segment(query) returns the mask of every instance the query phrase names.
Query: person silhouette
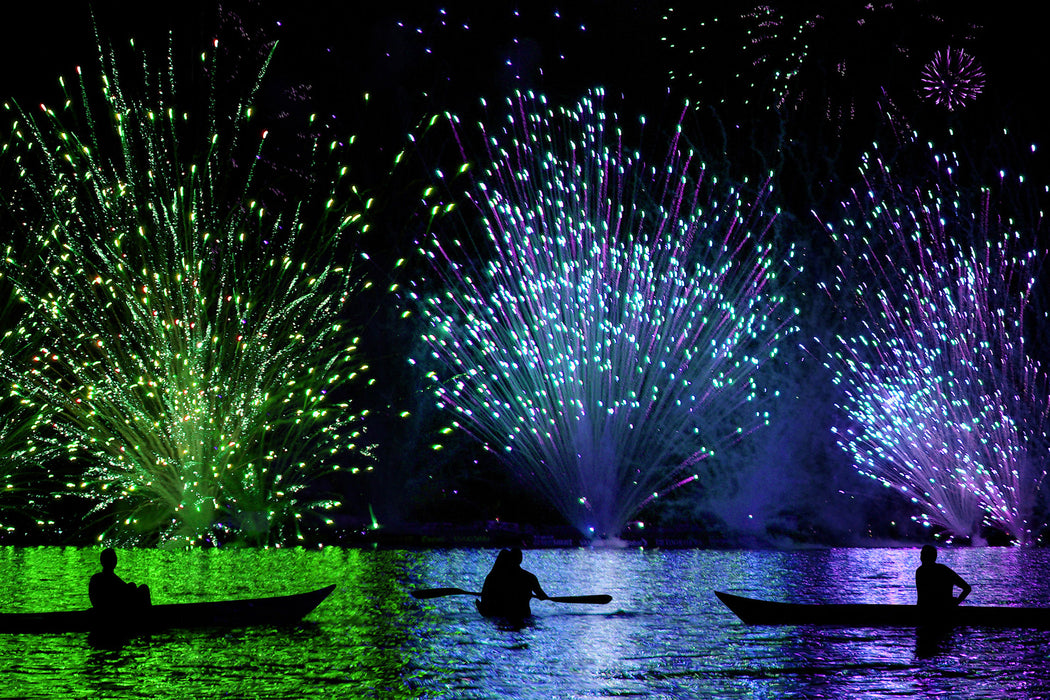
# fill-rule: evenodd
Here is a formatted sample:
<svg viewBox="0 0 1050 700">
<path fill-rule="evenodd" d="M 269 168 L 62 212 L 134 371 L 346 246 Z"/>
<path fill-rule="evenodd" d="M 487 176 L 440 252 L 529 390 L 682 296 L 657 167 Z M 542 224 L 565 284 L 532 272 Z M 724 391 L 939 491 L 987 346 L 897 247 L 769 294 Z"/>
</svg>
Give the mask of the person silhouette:
<svg viewBox="0 0 1050 700">
<path fill-rule="evenodd" d="M 483 616 L 522 620 L 531 616 L 530 601 L 532 597 L 543 599 L 548 598 L 535 575 L 520 567 L 524 556 L 519 548 L 500 550 L 492 569 L 485 580 L 477 607 Z"/>
<path fill-rule="evenodd" d="M 916 569 L 915 580 L 918 606 L 921 614 L 926 619 L 941 617 L 953 607 L 959 604 L 970 594 L 972 587 L 957 573 L 948 566 L 936 562 L 938 550 L 932 545 L 927 544 L 922 547 L 920 555 L 921 565 Z M 956 587 L 961 589 L 961 594 L 956 598 L 954 591 Z"/>
<path fill-rule="evenodd" d="M 151 603 L 149 587 L 145 584 L 138 585 L 123 581 L 115 572 L 117 557 L 114 548 L 105 548 L 100 555 L 101 572 L 96 573 L 89 579 L 89 598 L 93 608 L 98 611 L 111 615 L 139 607 L 148 607 Z"/>
</svg>

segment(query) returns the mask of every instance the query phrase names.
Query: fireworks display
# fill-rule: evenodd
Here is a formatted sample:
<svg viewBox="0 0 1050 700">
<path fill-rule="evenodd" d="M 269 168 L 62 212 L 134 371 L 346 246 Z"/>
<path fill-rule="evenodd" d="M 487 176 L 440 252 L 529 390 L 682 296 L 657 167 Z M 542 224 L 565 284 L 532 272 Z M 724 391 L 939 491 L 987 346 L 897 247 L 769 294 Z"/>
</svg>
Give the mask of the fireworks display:
<svg viewBox="0 0 1050 700">
<path fill-rule="evenodd" d="M 430 327 L 427 338 L 435 356 L 448 367 L 448 376 L 438 389 L 439 402 L 456 413 L 460 425 L 500 454 L 521 480 L 533 486 L 586 536 L 617 537 L 632 514 L 662 489 L 697 478 L 700 462 L 767 420 L 765 392 L 753 379 L 759 365 L 773 358 L 791 323 L 775 287 L 791 258 L 790 252 L 775 253 L 762 238 L 771 220 L 743 191 L 703 180 L 703 170 L 674 140 L 666 165 L 652 169 L 624 146 L 616 115 L 604 111 L 599 90 L 570 108 L 550 107 L 543 96 L 520 93 L 510 101 L 507 125 L 493 134 L 482 124 L 487 140 L 486 161 L 469 196 L 480 214 L 485 242 L 475 247 L 462 239 L 434 243 L 424 249 L 447 292 L 419 300 Z M 692 183 L 691 166 L 700 177 Z"/>
<path fill-rule="evenodd" d="M 100 51 L 103 66 L 96 93 L 84 76 L 62 109 L 5 107 L 14 120 L 6 156 L 17 162 L 22 185 L 6 205 L 21 224 L 3 262 L 3 273 L 27 308 L 5 345 L 30 349 L 4 354 L 3 366 L 12 394 L 29 412 L 48 411 L 46 424 L 30 432 L 29 449 L 60 449 L 76 468 L 51 474 L 69 489 L 94 501 L 96 513 L 120 515 L 110 538 L 190 544 L 212 536 L 256 542 L 294 540 L 301 516 L 336 503 L 312 488 L 333 471 L 368 466 L 361 415 L 352 411 L 344 385 L 361 371 L 354 338 L 341 319 L 361 282 L 351 270 L 344 240 L 357 215 L 346 206 L 345 166 L 327 181 L 323 170 L 340 152 L 339 144 L 317 144 L 317 188 L 290 211 L 270 212 L 253 196 L 260 187 L 251 164 L 263 146 L 252 123 L 251 94 L 222 113 L 223 98 L 212 90 L 209 109 L 193 114 L 180 110 L 172 64 L 155 72 L 143 62 L 140 90 L 126 90 L 127 73 L 118 74 L 113 52 Z M 215 76 L 214 53 L 200 56 Z"/>
<path fill-rule="evenodd" d="M 933 58 L 921 71 L 921 93 L 925 98 L 950 110 L 959 109 L 976 99 L 984 87 L 985 77 L 983 69 L 975 59 L 963 50 L 950 48 L 935 53 Z"/>
<path fill-rule="evenodd" d="M 1032 520 L 1037 495 L 1046 475 L 1047 380 L 1045 372 L 1026 343 L 1024 320 L 1028 314 L 1042 251 L 1032 248 L 1039 222 L 1029 222 L 1029 229 L 997 213 L 991 188 L 982 188 L 973 196 L 955 183 L 962 168 L 955 156 L 937 158 L 941 180 L 930 187 L 907 189 L 879 157 L 871 156 L 864 167 L 867 191 L 857 191 L 841 226 L 828 227 L 845 256 L 834 295 L 848 308 L 860 309 L 860 331 L 842 338 L 832 360 L 844 398 L 841 406 L 851 425 L 839 434 L 841 446 L 852 456 L 858 470 L 907 496 L 918 509 L 923 522 L 957 536 L 979 539 L 984 525 L 996 528 L 1021 543 L 1032 542 L 1042 526 Z"/>
<path fill-rule="evenodd" d="M 55 18 L 57 53 L 7 41 L 27 70 L 7 71 L 0 157 L 0 303 L 0 534 L 41 525 L 38 539 L 90 537 L 115 544 L 292 543 L 443 520 L 572 526 L 591 539 L 635 536 L 632 518 L 720 537 L 876 538 L 946 536 L 1030 543 L 1046 537 L 1050 498 L 1043 490 L 1048 460 L 1047 297 L 1040 264 L 1049 243 L 1034 196 L 1048 166 L 1034 143 L 1030 180 L 1013 175 L 1017 143 L 1038 141 L 1042 107 L 1029 79 L 1047 59 L 1026 12 L 991 12 L 938 0 L 715 3 L 495 3 L 470 0 L 451 4 L 302 4 L 97 9 Z M 892 512 L 843 513 L 836 495 L 892 501 Z M 524 483 L 561 516 L 519 496 Z M 775 418 L 768 440 L 740 441 Z M 99 70 L 71 69 L 97 49 Z M 73 23 L 73 16 L 94 22 L 96 42 Z M 802 326 L 814 345 L 788 340 Z"/>
</svg>

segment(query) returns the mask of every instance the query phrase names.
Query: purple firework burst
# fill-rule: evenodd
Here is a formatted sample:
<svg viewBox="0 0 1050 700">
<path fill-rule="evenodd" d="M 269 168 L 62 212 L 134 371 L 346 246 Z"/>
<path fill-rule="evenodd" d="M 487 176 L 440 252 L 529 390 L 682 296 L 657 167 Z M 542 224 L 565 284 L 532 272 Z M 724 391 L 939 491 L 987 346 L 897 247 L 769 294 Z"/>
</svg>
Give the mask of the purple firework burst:
<svg viewBox="0 0 1050 700">
<path fill-rule="evenodd" d="M 982 91 L 985 83 L 985 74 L 979 62 L 962 49 L 949 48 L 935 53 L 933 59 L 922 68 L 920 93 L 925 98 L 952 111 L 963 107 L 977 98 Z"/>
<path fill-rule="evenodd" d="M 869 157 L 864 168 L 866 189 L 855 193 L 840 224 L 828 227 L 844 255 L 837 284 L 829 292 L 859 324 L 854 332 L 841 335 L 829 356 L 842 397 L 839 405 L 850 426 L 838 432 L 840 446 L 851 455 L 858 471 L 901 493 L 915 505 L 917 521 L 957 536 L 979 538 L 985 526 L 996 528 L 1020 543 L 1031 543 L 1039 532 L 1033 510 L 1047 471 L 1047 374 L 1027 343 L 1024 322 L 1044 252 L 1032 247 L 1038 220 L 1026 226 L 998 213 L 991 186 L 971 191 L 958 185 L 959 159 L 951 155 L 937 158 L 941 181 L 930 187 L 907 187 L 879 157 Z"/>
</svg>

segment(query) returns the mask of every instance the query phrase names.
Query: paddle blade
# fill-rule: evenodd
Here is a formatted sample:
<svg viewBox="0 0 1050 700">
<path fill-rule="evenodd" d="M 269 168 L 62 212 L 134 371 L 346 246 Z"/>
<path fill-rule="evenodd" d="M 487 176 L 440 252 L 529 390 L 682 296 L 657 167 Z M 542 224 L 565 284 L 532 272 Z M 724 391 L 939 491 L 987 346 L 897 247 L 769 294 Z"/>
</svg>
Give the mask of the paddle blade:
<svg viewBox="0 0 1050 700">
<path fill-rule="evenodd" d="M 480 596 L 480 593 L 469 591 L 454 587 L 442 587 L 444 588 L 420 589 L 412 591 L 411 594 L 414 598 L 421 599 L 428 599 L 452 595 L 467 595 Z"/>
<path fill-rule="evenodd" d="M 550 597 L 547 599 L 554 602 L 567 603 L 596 604 L 606 604 L 612 601 L 612 596 L 607 594 L 600 594 L 596 595 L 570 596 L 558 596 Z"/>
</svg>

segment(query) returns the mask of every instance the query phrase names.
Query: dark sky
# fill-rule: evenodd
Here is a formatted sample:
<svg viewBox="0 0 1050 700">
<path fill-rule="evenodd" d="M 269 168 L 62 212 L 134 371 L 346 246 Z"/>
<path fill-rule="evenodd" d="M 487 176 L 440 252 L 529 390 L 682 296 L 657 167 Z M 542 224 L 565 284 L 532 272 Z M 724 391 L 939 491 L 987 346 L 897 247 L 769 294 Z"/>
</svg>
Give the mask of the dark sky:
<svg viewBox="0 0 1050 700">
<path fill-rule="evenodd" d="M 954 133 L 953 141 L 971 145 L 994 171 L 1001 154 L 987 144 L 1008 126 L 1014 151 L 1040 142 L 1045 131 L 1044 84 L 1050 65 L 1039 23 L 1027 3 L 963 3 L 940 0 L 853 1 L 849 0 L 794 0 L 775 3 L 778 23 L 758 21 L 754 2 L 686 2 L 674 6 L 655 0 L 529 0 L 520 4 L 490 0 L 347 2 L 300 0 L 295 2 L 164 0 L 156 2 L 98 2 L 93 16 L 104 38 L 119 46 L 132 36 L 154 56 L 164 56 L 171 32 L 178 60 L 191 63 L 217 34 L 245 76 L 253 75 L 259 49 L 266 41 L 280 41 L 259 101 L 263 121 L 289 111 L 295 120 L 312 111 L 335 118 L 333 133 L 357 136 L 381 162 L 405 145 L 405 137 L 425 116 L 449 110 L 469 121 L 480 117 L 479 98 L 496 104 L 517 88 L 542 90 L 554 101 L 574 102 L 586 89 L 602 85 L 614 99 L 624 124 L 641 114 L 667 128 L 687 98 L 707 120 L 686 135 L 708 150 L 728 149 L 741 171 L 752 174 L 790 148 L 800 171 L 783 177 L 787 197 L 813 199 L 826 181 L 855 170 L 859 152 L 886 134 L 882 90 L 925 138 Z M 24 106 L 60 102 L 58 75 L 72 76 L 78 64 L 92 77 L 98 59 L 89 3 L 24 3 L 0 22 L 0 98 L 16 97 Z M 919 97 L 919 71 L 935 52 L 953 45 L 971 53 L 982 65 L 986 82 L 982 94 L 966 109 L 950 112 Z M 782 91 L 792 145 L 782 143 L 777 120 L 755 118 L 771 92 Z M 1047 171 L 1041 151 L 1023 166 L 1031 176 Z M 797 78 L 782 84 L 770 76 L 797 69 Z M 802 42 L 807 51 L 800 63 L 794 56 Z M 806 166 L 828 160 L 824 173 Z M 813 207 L 807 200 L 796 207 L 805 214 Z M 797 194 L 789 189 L 811 179 Z"/>
<path fill-rule="evenodd" d="M 788 205 L 805 216 L 818 197 L 831 206 L 842 195 L 823 184 L 856 169 L 859 152 L 885 136 L 882 90 L 926 139 L 956 134 L 946 145 L 967 144 L 991 171 L 1000 168 L 1000 145 L 987 145 L 1009 127 L 1009 148 L 1016 151 L 1041 142 L 1045 131 L 1044 84 L 1050 65 L 1039 23 L 1027 3 L 962 3 L 939 0 L 854 1 L 850 0 L 793 0 L 774 3 L 779 23 L 757 21 L 753 2 L 686 2 L 670 8 L 658 0 L 529 0 L 520 4 L 491 0 L 456 0 L 447 3 L 389 0 L 382 2 L 299 0 L 295 2 L 164 0 L 153 2 L 98 2 L 94 16 L 103 37 L 119 46 L 132 36 L 154 56 L 164 56 L 171 32 L 178 60 L 191 63 L 217 34 L 245 76 L 253 75 L 259 49 L 266 41 L 280 41 L 259 101 L 264 124 L 289 111 L 296 126 L 309 111 L 335 117 L 333 134 L 358 136 L 379 164 L 405 145 L 405 136 L 427 115 L 451 110 L 468 122 L 480 117 L 479 98 L 496 104 L 516 88 L 541 90 L 554 101 L 574 102 L 588 88 L 604 86 L 627 124 L 642 113 L 662 126 L 647 127 L 647 138 L 675 120 L 687 98 L 707 122 L 688 125 L 688 137 L 708 150 L 728 149 L 740 172 L 752 175 L 787 152 L 799 170 L 782 177 Z M 77 65 L 96 76 L 97 51 L 88 2 L 25 3 L 0 21 L 0 98 L 16 97 L 24 106 L 60 102 L 58 75 L 72 76 Z M 950 112 L 919 97 L 919 71 L 935 52 L 953 45 L 971 53 L 982 65 L 986 82 L 982 94 L 966 109 Z M 788 144 L 776 119 L 755 117 L 773 89 L 782 91 Z M 1036 179 L 1048 171 L 1042 150 L 1019 167 Z M 798 77 L 783 84 L 769 76 L 797 69 Z M 807 50 L 800 63 L 794 56 L 802 42 Z M 372 95 L 366 109 L 361 97 Z"/>
<path fill-rule="evenodd" d="M 651 0 L 531 0 L 521 3 L 473 0 L 438 3 L 398 0 L 380 2 L 304 0 L 293 2 L 234 1 L 222 7 L 206 0 L 113 1 L 93 3 L 101 32 L 118 44 L 133 36 L 142 44 L 164 47 L 169 29 L 175 32 L 177 50 L 194 56 L 215 33 L 221 13 L 235 12 L 254 35 L 282 40 L 272 73 L 278 82 L 310 84 L 317 109 L 351 111 L 363 90 L 378 95 L 387 117 L 409 122 L 428 107 L 463 109 L 484 96 L 495 100 L 518 86 L 541 88 L 550 95 L 568 99 L 599 83 L 644 111 L 663 110 L 662 97 L 671 87 L 675 104 L 680 97 L 717 103 L 715 92 L 735 92 L 756 75 L 755 60 L 772 70 L 787 67 L 788 41 L 757 42 L 749 50 L 745 24 L 732 19 L 748 12 L 757 2 L 682 2 L 669 14 L 666 2 Z M 935 0 L 861 3 L 844 0 L 779 2 L 785 21 L 776 31 L 788 36 L 795 25 L 820 17 L 822 29 L 808 36 L 811 56 L 824 54 L 828 65 L 809 71 L 806 80 L 833 82 L 837 62 L 849 63 L 851 91 L 893 86 L 901 94 L 914 93 L 915 71 L 932 51 L 954 40 L 967 45 L 984 66 L 995 103 L 1033 124 L 1043 120 L 1025 117 L 1041 106 L 1044 78 L 1050 66 L 1040 23 L 1027 3 L 963 3 Z M 23 3 L 15 11 L 7 7 L 0 28 L 0 95 L 34 103 L 57 94 L 56 78 L 80 64 L 91 65 L 95 55 L 90 3 L 66 1 Z M 671 74 L 705 73 L 710 79 L 700 90 L 687 79 L 670 80 Z M 972 40 L 960 41 L 965 25 L 979 26 Z M 686 54 L 682 47 L 703 45 L 710 50 Z M 724 29 L 710 30 L 712 17 L 720 17 Z M 680 37 L 677 50 L 669 50 L 668 36 Z M 907 66 L 896 57 L 909 51 Z M 697 28 L 707 20 L 708 31 Z"/>
<path fill-rule="evenodd" d="M 283 41 L 273 71 L 279 81 L 310 83 L 317 107 L 348 110 L 362 90 L 382 95 L 390 112 L 418 111 L 421 92 L 456 109 L 481 97 L 497 98 L 518 86 L 542 88 L 548 95 L 570 97 L 597 83 L 650 111 L 669 87 L 695 100 L 715 100 L 711 90 L 698 90 L 686 80 L 670 81 L 669 73 L 737 71 L 762 57 L 772 67 L 784 59 L 788 43 L 769 41 L 748 53 L 741 24 L 731 22 L 757 2 L 683 3 L 668 14 L 667 3 L 650 0 L 577 0 L 561 3 L 537 0 L 519 3 L 475 0 L 438 3 L 391 0 L 384 2 L 302 0 L 295 2 L 232 2 L 223 7 L 203 0 L 137 2 L 119 1 L 93 3 L 102 34 L 119 43 L 134 35 L 140 43 L 164 47 L 169 29 L 175 32 L 177 49 L 195 54 L 215 33 L 220 13 L 236 12 L 252 33 Z M 969 43 L 988 73 L 988 90 L 1015 113 L 1040 105 L 1043 79 L 1050 65 L 1038 20 L 1025 3 L 907 2 L 802 1 L 780 3 L 786 20 L 779 32 L 787 35 L 794 24 L 819 16 L 828 30 L 812 34 L 810 53 L 830 52 L 828 72 L 843 58 L 850 60 L 855 83 L 910 85 L 911 76 L 881 60 L 881 52 L 912 51 L 910 72 L 936 47 L 964 33 L 940 29 L 972 24 L 980 28 Z M 35 102 L 56 93 L 56 76 L 93 62 L 95 51 L 89 2 L 24 2 L 0 21 L 0 48 L 4 69 L 0 77 L 0 95 Z M 681 36 L 680 46 L 705 43 L 714 49 L 687 58 L 682 50 L 670 51 L 664 36 Z M 716 15 L 726 30 L 701 32 L 696 26 Z M 741 82 L 729 78 L 708 83 L 731 92 L 741 89 Z M 855 27 L 878 27 L 875 39 Z"/>
</svg>

